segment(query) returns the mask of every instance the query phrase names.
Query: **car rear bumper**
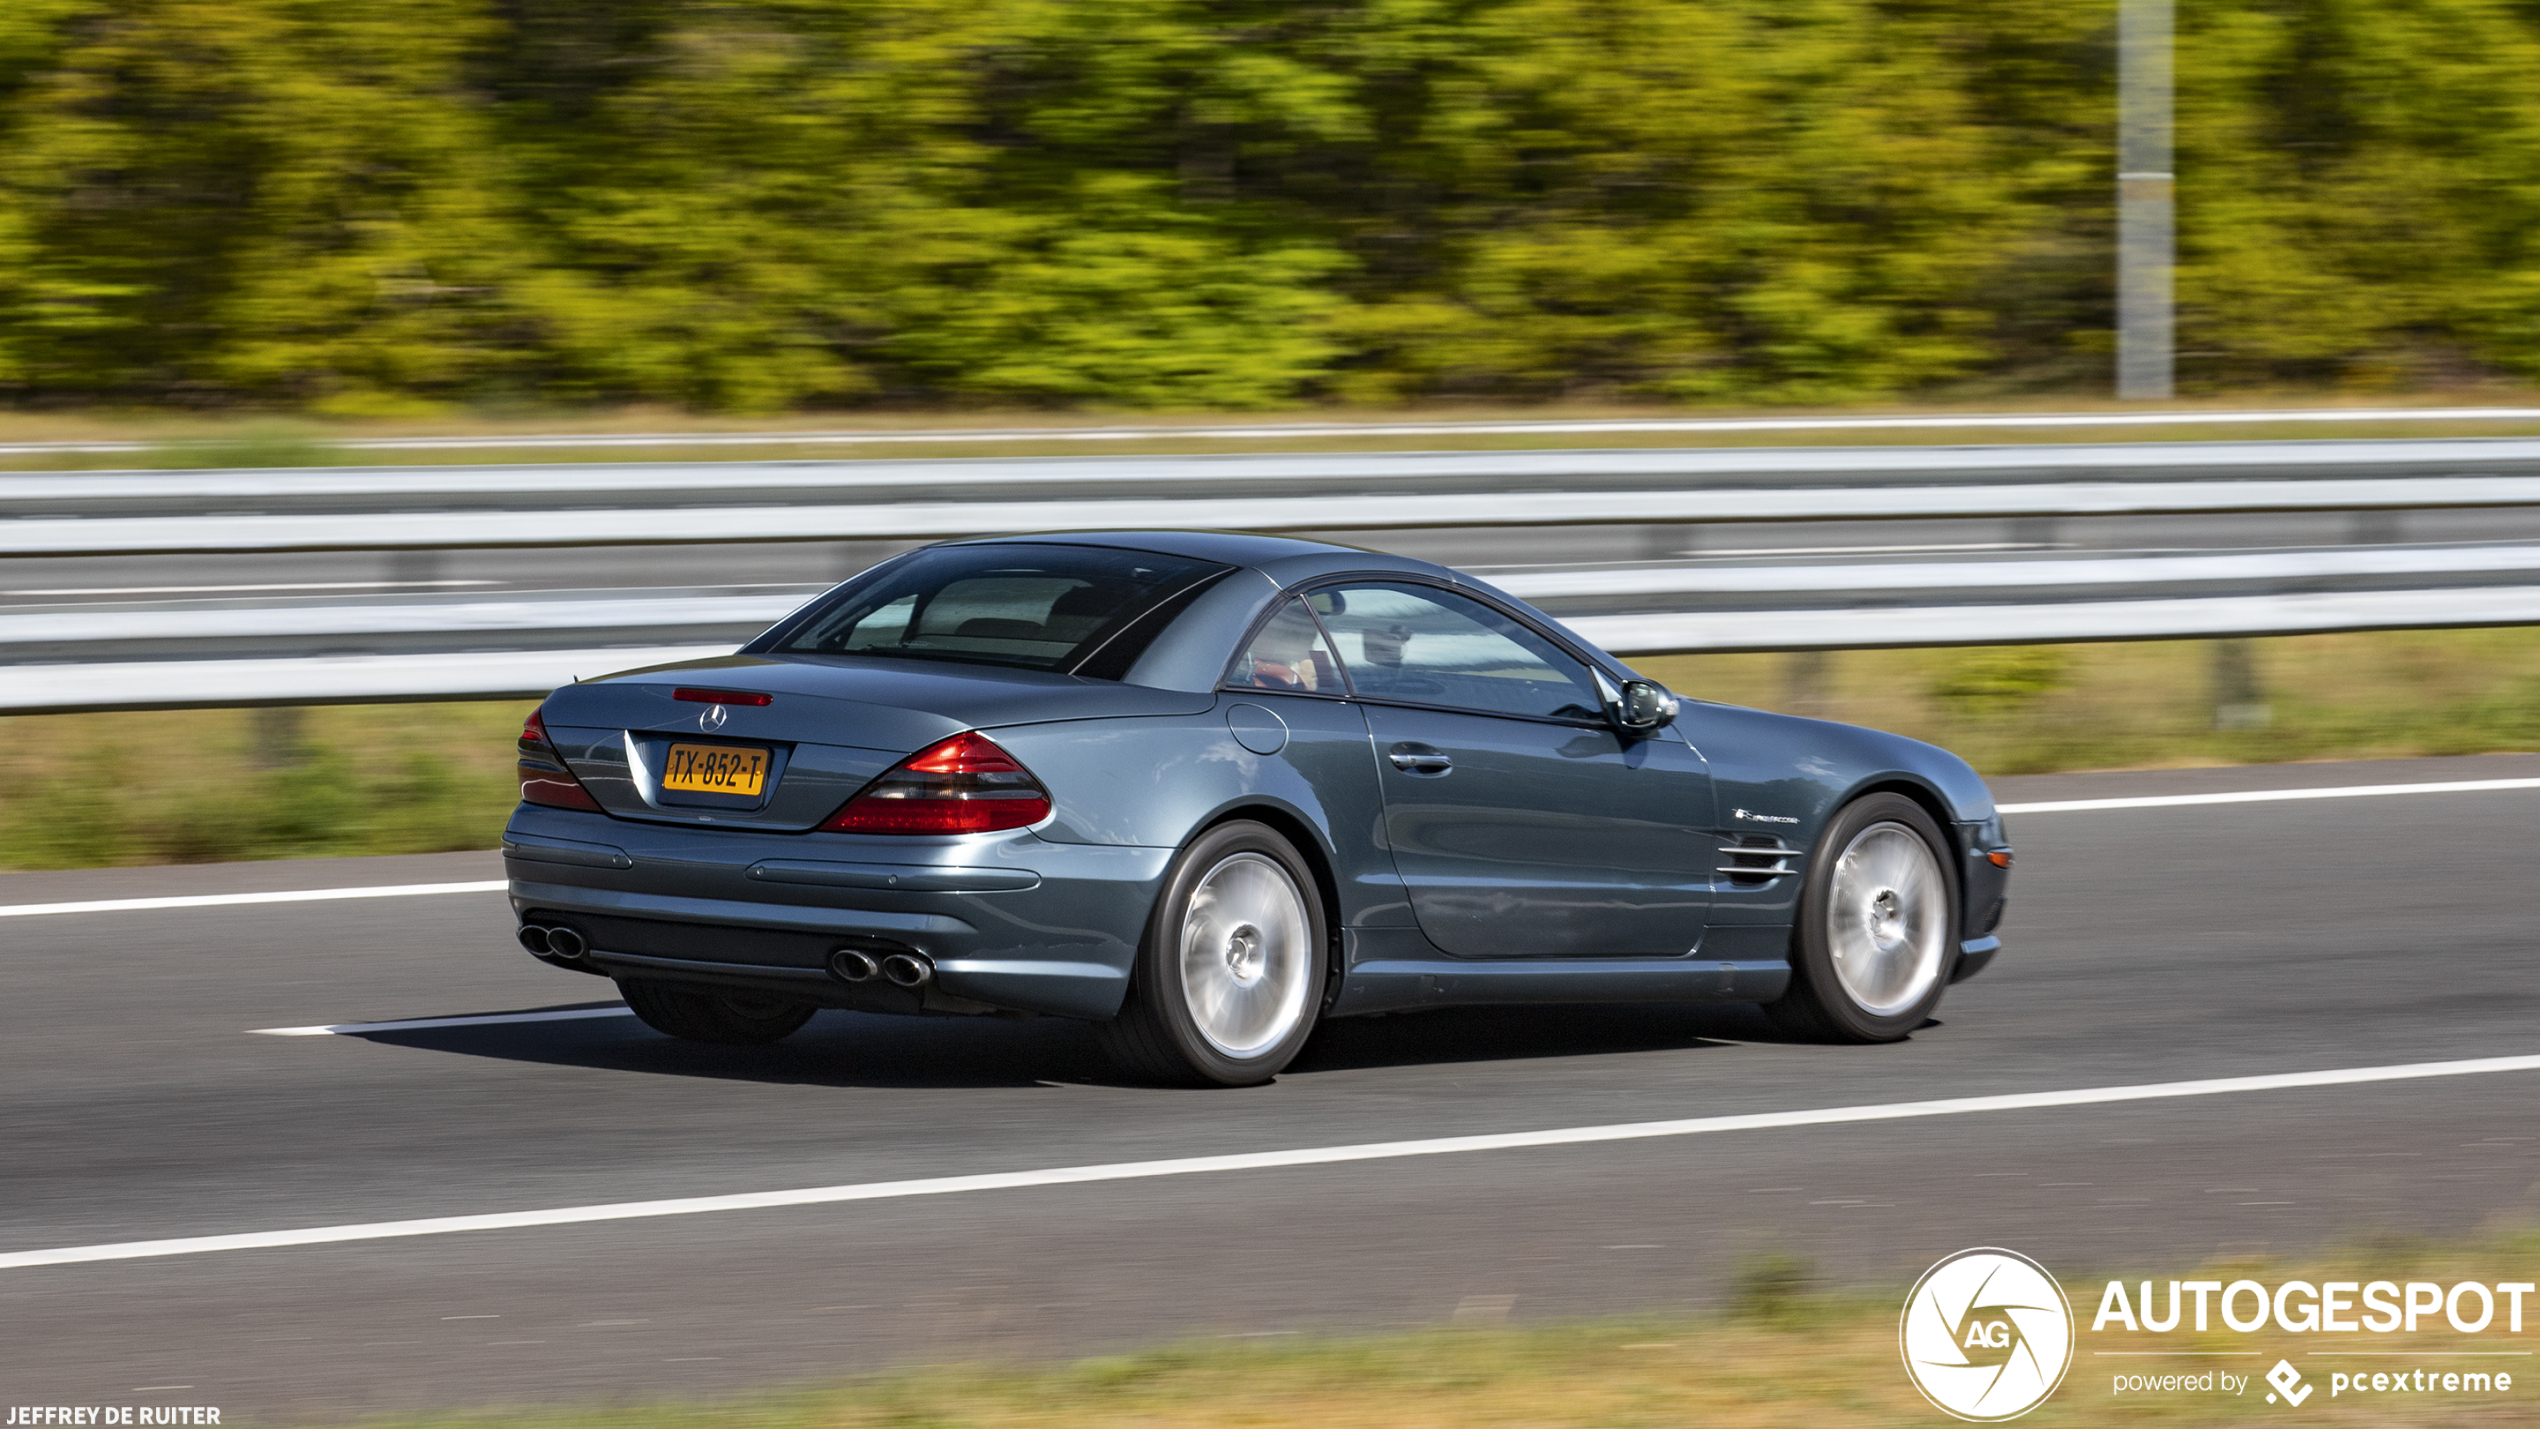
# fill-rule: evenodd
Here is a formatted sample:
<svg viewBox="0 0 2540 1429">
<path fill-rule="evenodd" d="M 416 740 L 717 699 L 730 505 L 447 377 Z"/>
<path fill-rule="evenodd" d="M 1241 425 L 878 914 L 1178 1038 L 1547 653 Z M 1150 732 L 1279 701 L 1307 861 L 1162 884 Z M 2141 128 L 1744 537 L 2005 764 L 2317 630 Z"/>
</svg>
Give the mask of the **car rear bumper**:
<svg viewBox="0 0 2540 1429">
<path fill-rule="evenodd" d="M 504 853 L 514 911 L 525 924 L 571 927 L 590 948 L 580 958 L 542 960 L 614 976 L 648 977 L 783 994 L 821 1005 L 884 1011 L 1020 1011 L 1105 1019 L 1117 1012 L 1142 932 L 1173 850 L 1053 843 L 1025 831 L 966 837 L 906 839 L 654 826 L 602 815 L 523 806 L 506 829 Z M 915 991 L 879 979 L 851 984 L 829 971 L 831 955 L 844 947 L 879 955 L 903 949 L 932 961 L 934 979 Z"/>
</svg>

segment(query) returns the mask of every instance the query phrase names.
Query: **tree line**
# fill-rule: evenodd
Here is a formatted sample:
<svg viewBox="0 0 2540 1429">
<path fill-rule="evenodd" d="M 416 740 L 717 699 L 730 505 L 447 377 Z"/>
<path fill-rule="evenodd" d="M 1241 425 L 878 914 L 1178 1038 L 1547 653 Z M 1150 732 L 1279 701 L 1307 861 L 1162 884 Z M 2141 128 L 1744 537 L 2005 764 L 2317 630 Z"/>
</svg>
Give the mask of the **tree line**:
<svg viewBox="0 0 2540 1429">
<path fill-rule="evenodd" d="M 657 401 L 732 412 L 880 403 L 1031 403 L 1213 408 L 1478 397 L 1837 403 L 1919 393 L 2100 389 L 2112 367 L 2115 8 L 2034 0 L 133 0 L 129 0 L 8 0 L 0 6 L 0 402 L 265 406 L 373 415 L 460 405 Z M 2189 386 L 2295 382 L 2372 388 L 2479 374 L 2540 375 L 2540 0 L 2208 0 L 2179 11 L 2180 373 Z"/>
</svg>

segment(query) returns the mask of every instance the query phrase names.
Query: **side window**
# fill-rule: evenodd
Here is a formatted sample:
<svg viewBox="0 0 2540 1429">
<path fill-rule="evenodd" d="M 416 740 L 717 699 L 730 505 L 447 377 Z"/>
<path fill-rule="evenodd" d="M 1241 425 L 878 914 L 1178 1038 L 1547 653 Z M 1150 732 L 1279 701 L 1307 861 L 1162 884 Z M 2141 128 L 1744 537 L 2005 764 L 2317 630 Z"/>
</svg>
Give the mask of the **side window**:
<svg viewBox="0 0 2540 1429">
<path fill-rule="evenodd" d="M 1346 696 L 1348 689 L 1323 633 L 1301 600 L 1290 599 L 1259 633 L 1232 667 L 1227 684 L 1234 687 Z"/>
<path fill-rule="evenodd" d="M 1316 594 L 1316 601 L 1359 694 L 1486 713 L 1571 719 L 1603 719 L 1602 704 L 1586 667 L 1525 627 L 1474 600 L 1429 587 L 1384 584 L 1350 586 Z"/>
</svg>

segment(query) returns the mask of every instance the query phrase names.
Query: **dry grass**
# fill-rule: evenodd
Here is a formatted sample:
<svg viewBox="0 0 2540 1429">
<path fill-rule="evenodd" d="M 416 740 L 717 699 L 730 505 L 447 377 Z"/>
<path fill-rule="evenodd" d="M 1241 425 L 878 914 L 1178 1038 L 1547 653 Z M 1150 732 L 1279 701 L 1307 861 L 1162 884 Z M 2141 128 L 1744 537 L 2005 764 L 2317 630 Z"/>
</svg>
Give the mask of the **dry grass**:
<svg viewBox="0 0 2540 1429">
<path fill-rule="evenodd" d="M 1725 1316 L 1683 1316 L 1511 1330 L 1441 1330 L 1376 1338 L 1195 1343 L 1050 1367 L 956 1366 L 887 1373 L 831 1388 L 703 1406 L 557 1411 L 410 1422 L 448 1429 L 477 1425 L 517 1429 L 914 1429 L 1042 1429 L 1260 1429 L 1265 1426 L 1390 1429 L 1809 1429 L 1830 1425 L 1936 1425 L 1950 1422 L 1917 1395 L 1899 1366 L 1896 1322 L 1903 1288 L 1822 1297 L 1776 1298 Z M 2024 1425 L 2224 1424 L 2287 1411 L 2263 1403 L 2263 1379 L 2238 1398 L 2213 1393 L 2118 1397 L 2109 1368 L 2173 1373 L 2223 1363 L 2258 1377 L 2281 1355 L 2293 1359 L 2316 1388 L 2300 1419 L 2332 1425 L 2531 1423 L 2540 1374 L 2510 1369 L 2529 1360 L 2448 1361 L 2447 1367 L 2509 1368 L 2517 1382 L 2509 1395 L 2412 1395 L 2403 1410 L 2371 1395 L 2329 1397 L 2327 1362 L 2306 1357 L 2314 1341 L 2284 1333 L 2135 1335 L 2087 1332 L 2103 1279 L 2071 1275 L 2064 1284 L 2083 1329 L 2070 1377 Z M 2305 1268 L 2240 1262 L 2204 1278 L 2325 1279 L 2532 1280 L 2540 1266 L 2540 1238 L 2525 1233 L 2448 1251 L 2399 1241 L 2354 1249 Z M 2110 1360 L 2092 1350 L 2259 1350 L 2256 1360 Z M 2371 1337 L 2374 1349 L 2458 1349 L 2461 1337 L 2446 1332 Z M 2478 1348 L 2529 1348 L 2529 1337 L 2489 1333 Z"/>
<path fill-rule="evenodd" d="M 2212 641 L 1833 653 L 1811 661 L 1785 654 L 1666 657 L 1638 662 L 1644 671 L 1686 694 L 1887 728 L 1954 749 L 1988 774 L 2390 757 L 2540 750 L 2540 629 L 2317 635 L 2250 642 L 2257 686 L 2271 721 L 2261 729 L 2216 729 Z M 513 743 L 526 701 L 319 708 L 306 712 L 302 733 L 275 744 L 270 713 L 220 711 L 0 717 L 0 867 L 41 868 L 492 848 L 514 801 Z"/>
<path fill-rule="evenodd" d="M 1723 409 L 1579 403 L 1532 406 L 1468 405 L 1399 409 L 1307 409 L 1271 414 L 971 410 L 812 413 L 742 420 L 646 407 L 399 420 L 333 421 L 256 414 L 206 415 L 156 412 L 0 413 L 0 442 L 146 441 L 159 448 L 148 454 L 0 454 L 0 470 L 108 469 L 139 465 L 316 464 L 388 465 L 541 461 L 694 461 L 816 458 L 1158 455 L 1267 451 L 1513 450 L 1584 447 L 1859 445 L 2472 436 L 2540 435 L 2540 421 L 2412 422 L 2214 426 L 1731 432 L 1727 433 L 1467 434 L 1407 437 L 1341 435 L 1291 438 L 1149 438 L 1115 441 L 1031 439 L 985 442 L 772 445 L 743 447 L 571 448 L 445 452 L 361 452 L 332 445 L 357 438 L 574 434 L 976 431 L 1124 427 L 1147 429 L 1325 423 L 1848 416 L 1938 417 L 2006 413 L 2105 413 L 2135 417 L 2160 409 L 2187 415 L 2232 410 L 2540 406 L 2540 393 L 2498 386 L 2361 401 L 2306 392 L 2253 392 L 2151 406 L 2092 397 L 2034 397 L 1851 409 Z"/>
<path fill-rule="evenodd" d="M 2217 641 L 2140 642 L 2055 646 L 1829 652 L 1814 658 L 1782 654 L 1657 657 L 1634 664 L 1682 694 L 1802 713 L 1891 730 L 1951 748 L 1988 774 L 2448 755 L 2540 749 L 2540 629 L 2364 632 L 2245 641 L 2265 724 L 2255 728 L 2217 728 Z"/>
<path fill-rule="evenodd" d="M 332 707 L 298 711 L 224 710 L 10 717 L 0 720 L 0 867 L 42 868 L 418 852 L 492 848 L 517 796 L 514 743 L 529 702 Z"/>
</svg>

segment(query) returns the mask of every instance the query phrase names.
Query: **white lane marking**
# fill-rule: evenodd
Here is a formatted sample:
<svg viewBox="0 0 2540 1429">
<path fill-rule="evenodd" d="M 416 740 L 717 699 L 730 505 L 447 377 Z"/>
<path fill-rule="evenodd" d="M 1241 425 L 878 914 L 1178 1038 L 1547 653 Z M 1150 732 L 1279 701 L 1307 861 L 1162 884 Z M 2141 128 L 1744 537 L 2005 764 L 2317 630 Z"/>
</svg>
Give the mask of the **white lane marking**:
<svg viewBox="0 0 2540 1429">
<path fill-rule="evenodd" d="M 518 1023 L 531 1023 L 626 1016 L 634 1015 L 630 1007 L 614 1006 L 535 1012 L 462 1016 L 377 1022 L 250 1029 L 251 1034 L 298 1037 L 328 1035 L 358 1035 L 370 1033 Z"/>
<path fill-rule="evenodd" d="M 1998 813 L 2019 814 L 2268 802 L 2273 801 L 2540 789 L 2540 778 L 2463 781 L 2326 787 L 2018 803 L 1998 805 Z"/>
<path fill-rule="evenodd" d="M 105 900 L 0 906 L 0 918 L 343 900 L 505 891 L 509 887 L 506 880 L 478 881 Z"/>
<path fill-rule="evenodd" d="M 1667 1138 L 1715 1133 L 1877 1122 L 2540 1070 L 2540 1054 L 1775 1112 L 1118 1163 L 368 1223 L 125 1242 L 0 1253 L 0 1270 L 43 1266 L 843 1203 L 1231 1172 L 1273 1170 L 1415 1157 Z"/>
</svg>

